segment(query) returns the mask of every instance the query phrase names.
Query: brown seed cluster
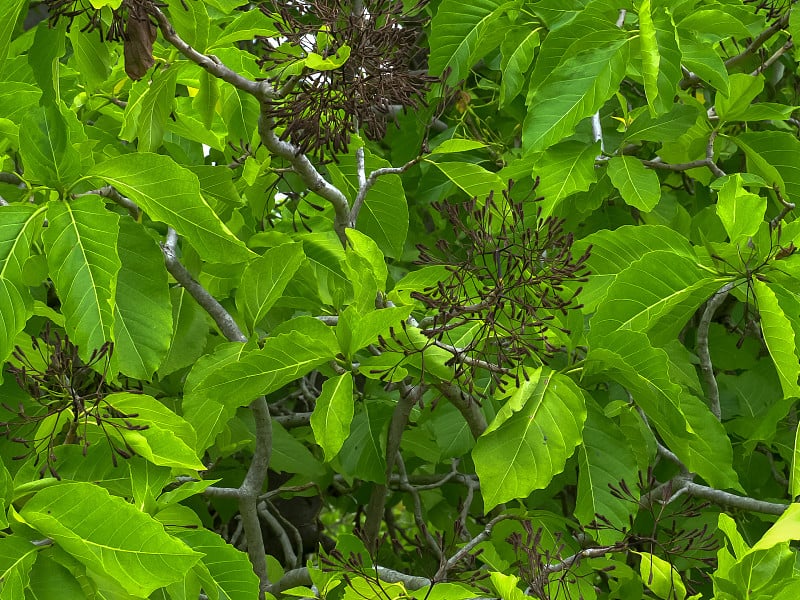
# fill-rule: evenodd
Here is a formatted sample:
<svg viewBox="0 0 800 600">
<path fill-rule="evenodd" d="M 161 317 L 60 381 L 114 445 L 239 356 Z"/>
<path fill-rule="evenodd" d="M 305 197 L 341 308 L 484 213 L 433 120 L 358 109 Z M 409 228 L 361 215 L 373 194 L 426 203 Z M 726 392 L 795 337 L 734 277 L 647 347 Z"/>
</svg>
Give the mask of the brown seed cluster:
<svg viewBox="0 0 800 600">
<path fill-rule="evenodd" d="M 314 0 L 310 2 L 272 2 L 281 39 L 262 40 L 263 55 L 261 62 L 277 89 L 286 88 L 286 93 L 268 104 L 265 115 L 281 130 L 282 139 L 291 141 L 300 152 L 314 154 L 320 159 L 347 151 L 351 135 L 361 130 L 370 139 L 381 139 L 386 131 L 387 117 L 392 106 L 416 108 L 425 104 L 425 95 L 435 78 L 427 76 L 423 70 L 412 71 L 412 63 L 419 48 L 420 20 L 412 15 L 419 12 L 422 2 L 407 10 L 402 2 L 393 0 L 367 0 L 362 3 L 338 0 Z M 297 64 L 313 53 L 325 59 L 340 56 L 345 45 L 350 49 L 349 57 L 340 67 L 329 70 L 315 70 L 307 66 L 297 72 Z"/>
</svg>

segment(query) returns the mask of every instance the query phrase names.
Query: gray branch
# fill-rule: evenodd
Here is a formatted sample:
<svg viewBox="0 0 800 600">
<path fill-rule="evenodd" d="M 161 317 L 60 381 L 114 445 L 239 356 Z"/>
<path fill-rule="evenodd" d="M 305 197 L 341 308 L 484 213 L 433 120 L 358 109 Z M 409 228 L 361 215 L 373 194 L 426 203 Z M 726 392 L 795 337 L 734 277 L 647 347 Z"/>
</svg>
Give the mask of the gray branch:
<svg viewBox="0 0 800 600">
<path fill-rule="evenodd" d="M 120 206 L 126 209 L 134 220 L 139 221 L 141 214 L 141 210 L 135 202 L 122 194 L 111 185 L 107 185 L 98 189 L 74 195 L 75 198 L 91 195 L 97 195 L 111 200 Z"/>
<path fill-rule="evenodd" d="M 416 157 L 400 167 L 386 167 L 377 169 L 373 171 L 366 178 L 363 161 L 363 148 L 359 148 L 357 152 L 357 161 L 359 176 L 359 189 L 348 217 L 348 227 L 354 228 L 360 211 L 366 198 L 367 193 L 372 188 L 379 177 L 392 174 L 402 174 L 421 160 L 421 157 Z M 361 163 L 358 162 L 359 152 L 361 153 Z"/>
<path fill-rule="evenodd" d="M 697 354 L 700 362 L 701 372 L 708 389 L 708 397 L 710 409 L 717 419 L 721 421 L 721 411 L 719 391 L 709 350 L 709 333 L 710 325 L 717 310 L 727 298 L 729 291 L 735 287 L 736 282 L 729 282 L 717 291 L 709 300 L 699 322 L 696 337 Z"/>
</svg>

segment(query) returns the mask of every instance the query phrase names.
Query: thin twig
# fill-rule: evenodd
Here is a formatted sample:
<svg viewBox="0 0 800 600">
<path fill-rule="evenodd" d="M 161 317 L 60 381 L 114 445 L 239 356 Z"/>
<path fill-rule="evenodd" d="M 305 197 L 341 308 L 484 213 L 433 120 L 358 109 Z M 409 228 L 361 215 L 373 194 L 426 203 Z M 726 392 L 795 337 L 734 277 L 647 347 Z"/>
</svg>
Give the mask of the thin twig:
<svg viewBox="0 0 800 600">
<path fill-rule="evenodd" d="M 773 185 L 773 189 L 776 194 L 777 198 L 782 205 L 782 210 L 780 214 L 770 220 L 770 226 L 771 230 L 776 229 L 789 213 L 796 208 L 795 203 L 790 202 L 785 199 L 778 185 Z"/>
<path fill-rule="evenodd" d="M 767 69 L 784 54 L 793 47 L 793 43 L 791 39 L 775 52 L 756 69 L 751 73 L 751 76 L 756 76 L 763 72 Z"/>
<path fill-rule="evenodd" d="M 369 191 L 374 185 L 378 178 L 385 175 L 396 174 L 402 174 L 421 160 L 421 156 L 417 156 L 400 167 L 385 167 L 373 170 L 366 179 L 362 181 L 361 175 L 363 170 L 359 172 L 359 189 L 349 214 L 348 221 L 348 226 L 354 229 L 360 211 L 363 204 Z"/>
<path fill-rule="evenodd" d="M 490 538 L 494 527 L 498 523 L 505 520 L 512 519 L 519 520 L 519 516 L 508 514 L 501 514 L 490 521 L 479 534 L 475 536 L 446 561 L 441 565 L 434 577 L 435 581 L 441 581 L 445 579 L 448 571 L 455 567 L 456 564 L 472 552 L 477 545 Z"/>
</svg>

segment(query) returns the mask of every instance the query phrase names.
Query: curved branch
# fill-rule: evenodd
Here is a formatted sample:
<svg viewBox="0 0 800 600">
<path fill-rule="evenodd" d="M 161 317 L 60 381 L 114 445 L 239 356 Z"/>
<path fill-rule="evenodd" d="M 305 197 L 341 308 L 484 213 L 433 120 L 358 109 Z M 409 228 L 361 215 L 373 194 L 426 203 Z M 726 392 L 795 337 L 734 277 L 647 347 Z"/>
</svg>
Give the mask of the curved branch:
<svg viewBox="0 0 800 600">
<path fill-rule="evenodd" d="M 709 300 L 698 325 L 696 336 L 696 349 L 702 374 L 708 388 L 709 406 L 711 411 L 717 419 L 721 421 L 721 409 L 718 385 L 715 377 L 709 349 L 709 331 L 711 322 L 717 310 L 727 298 L 729 291 L 735 287 L 736 282 L 729 282 L 717 291 Z"/>
</svg>

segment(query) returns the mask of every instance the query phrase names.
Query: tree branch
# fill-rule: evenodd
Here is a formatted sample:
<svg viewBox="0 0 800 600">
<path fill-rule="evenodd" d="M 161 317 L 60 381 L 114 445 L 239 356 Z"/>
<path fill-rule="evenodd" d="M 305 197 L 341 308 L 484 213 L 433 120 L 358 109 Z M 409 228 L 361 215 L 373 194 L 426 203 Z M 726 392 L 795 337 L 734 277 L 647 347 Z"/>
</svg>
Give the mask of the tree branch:
<svg viewBox="0 0 800 600">
<path fill-rule="evenodd" d="M 421 155 L 409 161 L 400 167 L 386 167 L 377 169 L 371 172 L 368 177 L 362 178 L 365 174 L 363 162 L 363 148 L 359 148 L 357 152 L 357 166 L 358 164 L 358 152 L 361 152 L 361 160 L 359 174 L 359 189 L 349 214 L 348 221 L 348 226 L 354 229 L 361 208 L 365 200 L 367 194 L 380 176 L 392 174 L 402 174 L 421 160 Z"/>
<path fill-rule="evenodd" d="M 194 49 L 177 34 L 167 17 L 159 8 L 152 6 L 149 10 L 150 14 L 155 17 L 164 38 L 187 58 L 216 77 L 253 96 L 260 100 L 265 100 L 275 97 L 275 91 L 267 81 L 254 81 L 245 77 L 223 64 L 216 56 L 203 54 Z"/>
<path fill-rule="evenodd" d="M 488 424 L 477 400 L 452 383 L 443 382 L 435 386 L 442 394 L 446 398 L 458 409 L 466 421 L 474 438 L 477 439 L 487 428 Z"/>
<path fill-rule="evenodd" d="M 708 397 L 710 409 L 717 419 L 721 421 L 721 409 L 718 385 L 715 376 L 709 349 L 709 329 L 715 313 L 728 296 L 729 291 L 734 288 L 737 282 L 729 282 L 717 291 L 709 300 L 699 322 L 696 335 L 696 347 L 702 373 L 708 389 Z"/>
<path fill-rule="evenodd" d="M 424 390 L 421 385 L 411 386 L 401 384 L 401 394 L 390 421 L 386 445 L 386 460 L 385 483 L 374 485 L 365 513 L 365 521 L 363 531 L 363 536 L 365 544 L 372 555 L 376 555 L 380 526 L 383 516 L 387 493 L 387 485 L 393 473 L 396 456 L 400 446 L 402 435 L 409 420 L 411 411 L 418 401 Z"/>
<path fill-rule="evenodd" d="M 127 210 L 131 216 L 135 221 L 139 221 L 141 214 L 141 210 L 135 202 L 123 195 L 110 184 L 98 189 L 74 195 L 75 198 L 91 195 L 97 195 L 111 200 Z"/>
</svg>

